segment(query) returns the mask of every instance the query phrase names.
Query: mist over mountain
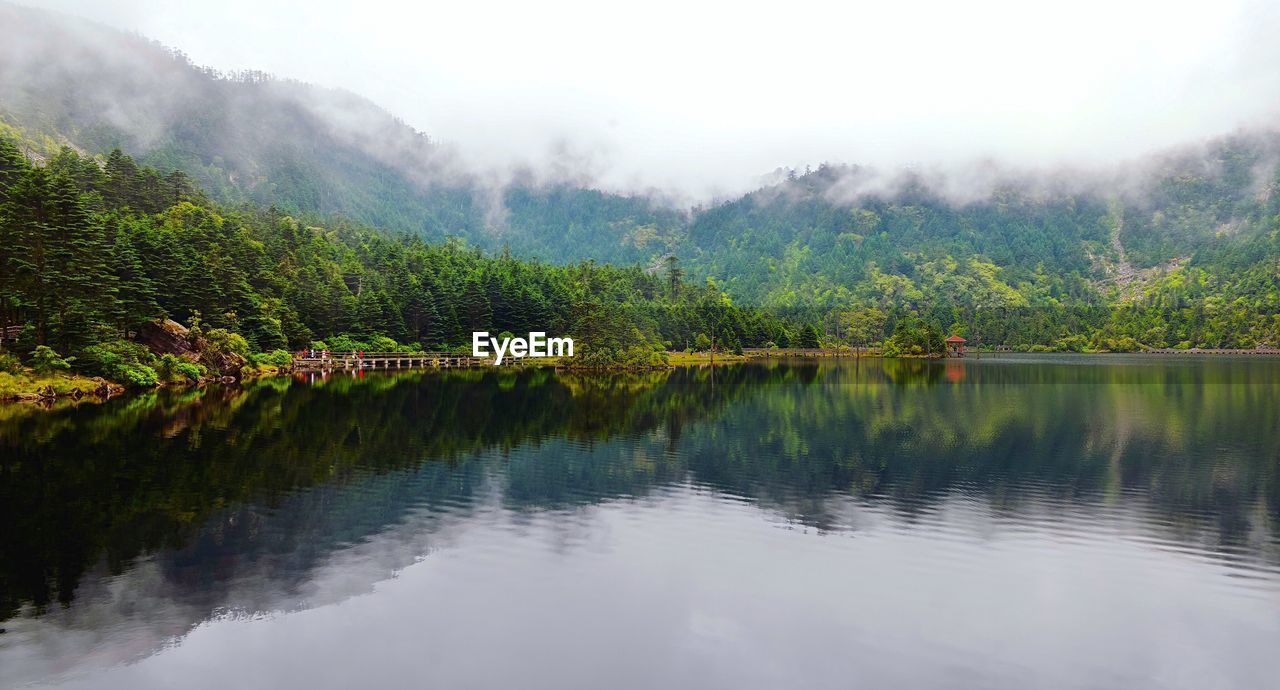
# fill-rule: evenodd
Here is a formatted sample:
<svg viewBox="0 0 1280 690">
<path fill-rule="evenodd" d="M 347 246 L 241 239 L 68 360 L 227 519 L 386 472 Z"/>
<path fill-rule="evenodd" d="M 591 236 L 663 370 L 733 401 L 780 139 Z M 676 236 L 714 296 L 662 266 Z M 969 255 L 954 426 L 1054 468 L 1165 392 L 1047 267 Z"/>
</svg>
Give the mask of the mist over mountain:
<svg viewBox="0 0 1280 690">
<path fill-rule="evenodd" d="M 686 254 L 723 281 L 732 292 L 754 302 L 784 308 L 831 307 L 852 301 L 889 302 L 911 294 L 916 301 L 931 293 L 935 299 L 977 299 L 989 304 L 1022 304 L 1014 295 L 1040 294 L 1056 301 L 1068 298 L 1138 299 L 1165 279 L 1172 269 L 1194 267 L 1247 245 L 1260 257 L 1259 243 L 1274 243 L 1280 208 L 1280 134 L 1249 131 L 1105 171 L 1015 174 L 995 167 L 964 180 L 910 171 L 889 175 L 853 166 L 822 166 L 699 213 L 690 226 Z M 993 286 L 943 285 L 965 271 L 965 258 L 990 265 Z M 1016 288 L 1003 293 L 994 284 Z"/>
<path fill-rule="evenodd" d="M 182 169 L 220 202 L 273 204 L 292 211 L 344 216 L 373 226 L 406 231 L 437 239 L 456 234 L 493 249 L 508 243 L 523 253 L 550 256 L 560 242 L 578 240 L 571 226 L 614 236 L 623 256 L 627 233 L 640 226 L 667 228 L 683 215 L 643 198 L 605 194 L 572 186 L 573 170 L 480 170 L 469 167 L 452 152 L 367 100 L 349 92 L 326 89 L 254 72 L 226 74 L 194 65 L 181 53 L 149 40 L 69 16 L 0 3 L 0 124 L 37 159 L 53 155 L 62 144 L 95 156 L 117 147 L 158 169 Z M 555 221 L 563 224 L 552 247 L 526 240 L 545 234 L 545 213 L 529 219 L 523 211 L 546 204 L 538 199 L 553 199 Z M 601 247 L 578 243 L 584 256 Z"/>
</svg>

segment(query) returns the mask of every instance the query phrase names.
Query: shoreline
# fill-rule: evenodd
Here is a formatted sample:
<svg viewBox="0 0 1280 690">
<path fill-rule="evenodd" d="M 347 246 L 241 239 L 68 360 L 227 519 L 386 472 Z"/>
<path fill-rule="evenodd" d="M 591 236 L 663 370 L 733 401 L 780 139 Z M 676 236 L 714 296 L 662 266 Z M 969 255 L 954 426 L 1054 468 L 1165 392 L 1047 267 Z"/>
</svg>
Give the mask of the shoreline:
<svg viewBox="0 0 1280 690">
<path fill-rule="evenodd" d="M 874 348 L 859 353 L 846 349 L 773 349 L 745 348 L 743 354 L 717 353 L 713 358 L 709 352 L 669 352 L 667 365 L 651 367 L 573 367 L 554 359 L 538 365 L 566 371 L 607 373 L 643 370 L 664 370 L 684 366 L 728 365 L 767 359 L 802 359 L 953 360 L 980 359 L 982 355 L 1148 355 L 1165 356 L 1196 355 L 1216 357 L 1268 356 L 1280 358 L 1280 349 L 1180 349 L 1156 348 L 1127 352 L 1102 351 L 1094 352 L 1076 352 L 1060 350 L 971 350 L 961 357 L 909 355 L 888 358 Z M 36 375 L 28 371 L 20 375 L 0 372 L 0 405 L 45 403 L 65 400 L 103 402 L 133 391 L 125 386 L 102 378 L 70 373 Z M 291 367 L 265 367 L 244 372 L 234 383 L 292 375 L 307 368 Z M 137 392 L 167 388 L 196 388 L 212 383 L 229 383 L 226 377 L 212 376 L 196 381 L 170 381 Z M 425 371 L 433 369 L 509 369 L 504 366 L 456 366 L 452 367 L 404 367 Z M 394 371 L 403 369 L 372 369 L 368 371 Z"/>
</svg>

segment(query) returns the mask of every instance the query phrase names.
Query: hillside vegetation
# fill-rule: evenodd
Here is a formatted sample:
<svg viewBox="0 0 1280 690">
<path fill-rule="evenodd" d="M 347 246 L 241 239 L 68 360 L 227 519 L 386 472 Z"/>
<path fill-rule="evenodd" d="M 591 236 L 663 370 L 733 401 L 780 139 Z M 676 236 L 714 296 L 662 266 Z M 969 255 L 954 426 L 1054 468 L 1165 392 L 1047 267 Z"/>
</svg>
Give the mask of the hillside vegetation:
<svg viewBox="0 0 1280 690">
<path fill-rule="evenodd" d="M 788 322 L 733 304 L 713 283 L 685 283 L 677 273 L 653 274 L 640 269 L 583 262 L 561 265 L 486 253 L 455 239 L 440 244 L 339 222 L 327 227 L 310 226 L 276 209 L 257 207 L 227 209 L 211 202 L 179 172 L 162 174 L 115 150 L 102 165 L 65 148 L 44 165 L 32 165 L 13 144 L 0 138 L 0 327 L 20 327 L 16 352 L 32 353 L 43 348 L 74 357 L 75 368 L 142 386 L 156 383 L 156 363 L 145 350 L 127 341 L 146 323 L 166 317 L 195 326 L 202 342 L 251 362 L 255 353 L 306 347 L 379 350 L 469 347 L 472 331 L 524 333 L 538 331 L 577 337 L 580 362 L 608 366 L 646 366 L 664 363 L 666 348 L 715 337 L 729 349 L 787 339 L 798 329 Z"/>
</svg>

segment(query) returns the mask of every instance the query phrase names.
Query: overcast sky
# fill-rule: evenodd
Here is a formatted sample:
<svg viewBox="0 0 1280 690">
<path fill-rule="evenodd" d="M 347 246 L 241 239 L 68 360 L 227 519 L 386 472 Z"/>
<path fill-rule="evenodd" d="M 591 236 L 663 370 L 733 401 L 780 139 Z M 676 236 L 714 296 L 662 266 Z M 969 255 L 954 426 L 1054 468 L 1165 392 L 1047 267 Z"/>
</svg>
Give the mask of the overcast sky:
<svg viewBox="0 0 1280 690">
<path fill-rule="evenodd" d="M 1250 125 L 1280 126 L 1280 3 L 1248 0 L 1074 0 L 1070 2 L 918 0 L 911 2 L 770 2 L 666 0 L 627 3 L 563 0 L 412 2 L 329 0 L 20 0 L 139 32 L 185 51 L 195 62 L 224 70 L 255 69 L 364 94 L 414 126 L 484 164 L 544 163 L 553 155 L 589 164 L 605 186 L 678 188 L 694 196 L 743 190 L 776 167 L 835 162 L 872 164 L 883 167 L 951 165 L 989 157 L 1023 166 L 1103 164 Z"/>
</svg>

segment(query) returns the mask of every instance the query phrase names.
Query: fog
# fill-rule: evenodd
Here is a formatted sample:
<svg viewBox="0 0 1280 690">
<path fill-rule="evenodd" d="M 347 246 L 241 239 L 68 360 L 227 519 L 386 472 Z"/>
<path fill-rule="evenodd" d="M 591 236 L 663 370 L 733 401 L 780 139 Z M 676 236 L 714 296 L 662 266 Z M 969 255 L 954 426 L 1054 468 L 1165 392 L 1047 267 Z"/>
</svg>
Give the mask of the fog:
<svg viewBox="0 0 1280 690">
<path fill-rule="evenodd" d="M 1094 168 L 1232 131 L 1280 121 L 1280 3 L 1246 0 L 1211 3 L 1138 0 L 1121 3 L 1089 0 L 1063 5 L 997 0 L 989 2 L 833 3 L 653 2 L 625 6 L 576 1 L 457 3 L 313 0 L 228 0 L 174 3 L 157 0 L 44 0 L 24 4 L 67 12 L 148 36 L 186 52 L 194 62 L 221 70 L 257 70 L 365 95 L 470 163 L 495 169 L 529 167 L 615 189 L 660 189 L 694 200 L 746 191 L 776 168 L 847 162 L 882 169 L 975 170 L 993 160 L 1010 169 Z"/>
</svg>

